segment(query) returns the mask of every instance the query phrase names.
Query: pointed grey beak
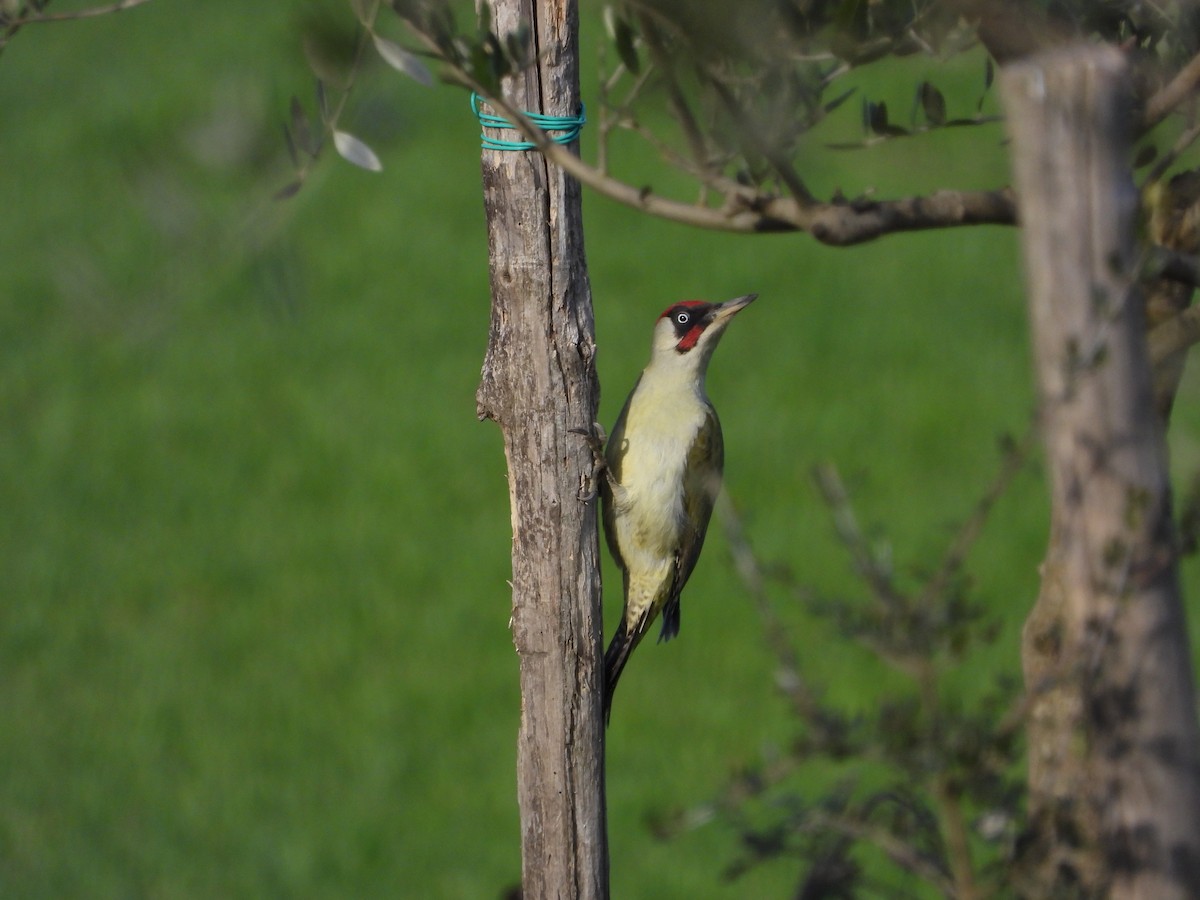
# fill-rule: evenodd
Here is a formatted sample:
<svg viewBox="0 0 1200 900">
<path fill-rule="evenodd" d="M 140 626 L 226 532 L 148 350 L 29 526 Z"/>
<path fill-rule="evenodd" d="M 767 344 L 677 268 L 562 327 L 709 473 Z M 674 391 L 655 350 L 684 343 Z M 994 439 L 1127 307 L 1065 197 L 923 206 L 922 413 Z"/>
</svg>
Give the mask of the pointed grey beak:
<svg viewBox="0 0 1200 900">
<path fill-rule="evenodd" d="M 725 302 L 719 305 L 711 314 L 711 320 L 715 322 L 730 318 L 757 298 L 757 294 L 752 293 Z"/>
</svg>

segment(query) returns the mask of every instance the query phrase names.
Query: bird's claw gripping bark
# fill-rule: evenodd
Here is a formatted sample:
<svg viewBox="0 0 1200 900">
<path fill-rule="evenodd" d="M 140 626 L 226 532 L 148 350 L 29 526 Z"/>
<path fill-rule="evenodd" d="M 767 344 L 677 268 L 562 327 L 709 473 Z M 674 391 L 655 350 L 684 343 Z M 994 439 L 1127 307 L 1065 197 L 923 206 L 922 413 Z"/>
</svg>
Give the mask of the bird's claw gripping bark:
<svg viewBox="0 0 1200 900">
<path fill-rule="evenodd" d="M 580 487 L 577 496 L 581 503 L 591 503 L 598 495 L 598 480 L 602 473 L 608 475 L 607 463 L 604 454 L 604 446 L 607 438 L 601 424 L 593 422 L 590 428 L 586 427 L 579 427 L 567 429 L 571 433 L 582 436 L 592 451 L 593 459 L 593 465 L 590 471 L 580 476 Z"/>
</svg>

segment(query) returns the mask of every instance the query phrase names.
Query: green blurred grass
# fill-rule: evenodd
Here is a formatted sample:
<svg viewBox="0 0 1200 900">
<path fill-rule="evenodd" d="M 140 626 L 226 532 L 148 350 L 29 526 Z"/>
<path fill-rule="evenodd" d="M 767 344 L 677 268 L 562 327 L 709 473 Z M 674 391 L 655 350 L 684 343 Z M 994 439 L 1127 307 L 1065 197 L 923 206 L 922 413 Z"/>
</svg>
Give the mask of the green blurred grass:
<svg viewBox="0 0 1200 900">
<path fill-rule="evenodd" d="M 520 876 L 513 767 L 518 695 L 509 632 L 507 493 L 499 433 L 476 422 L 473 394 L 486 337 L 488 296 L 475 126 L 457 92 L 425 90 L 386 73 L 365 81 L 350 126 L 382 153 L 387 170 L 375 177 L 329 159 L 292 203 L 269 201 L 287 179 L 280 129 L 289 94 L 309 91 L 297 24 L 316 7 L 213 2 L 200 20 L 165 2 L 97 21 L 26 29 L 0 57 L 0 682 L 0 895 L 18 897 L 493 897 Z M 854 590 L 848 567 L 808 479 L 812 464 L 829 458 L 842 466 L 868 525 L 884 524 L 901 564 L 934 557 L 997 466 L 996 438 L 1025 428 L 1031 402 L 1014 234 L 999 228 L 916 236 L 838 252 L 794 236 L 732 238 L 651 221 L 588 195 L 588 252 L 596 302 L 605 423 L 610 423 L 646 356 L 652 318 L 674 298 L 763 294 L 723 343 L 709 385 L 725 424 L 730 490 L 763 557 L 787 561 L 802 580 L 828 593 Z M 683 639 L 639 654 L 610 729 L 608 783 L 615 897 L 784 896 L 797 873 L 779 864 L 727 886 L 718 877 L 736 849 L 728 830 L 713 824 L 666 845 L 650 838 L 647 815 L 711 798 L 729 770 L 789 735 L 754 612 L 734 578 L 722 536 L 715 532 L 687 596 Z M 1034 597 L 1045 510 L 1037 471 L 1020 478 L 972 559 L 981 592 L 1009 625 L 989 660 L 1014 671 L 1019 618 Z M 849 155 L 813 151 L 805 166 L 820 190 L 993 184 L 1004 172 L 998 131 L 983 150 L 929 168 L 946 134 Z M 811 675 L 850 705 L 870 706 L 879 671 L 780 598 Z M 1175 446 L 1181 474 L 1199 464 L 1196 421 L 1185 400 Z"/>
</svg>

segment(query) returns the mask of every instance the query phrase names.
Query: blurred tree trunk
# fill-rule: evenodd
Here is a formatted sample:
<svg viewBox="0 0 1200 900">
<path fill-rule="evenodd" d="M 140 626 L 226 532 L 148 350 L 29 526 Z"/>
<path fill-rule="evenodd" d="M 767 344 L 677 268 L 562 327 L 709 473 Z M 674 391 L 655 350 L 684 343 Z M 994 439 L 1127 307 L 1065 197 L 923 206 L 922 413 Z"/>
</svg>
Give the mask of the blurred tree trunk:
<svg viewBox="0 0 1200 900">
<path fill-rule="evenodd" d="M 480 418 L 493 418 L 502 428 L 508 471 L 513 531 L 512 630 L 520 665 L 521 715 L 518 743 L 518 790 L 521 820 L 523 896 L 528 900 L 554 897 L 605 898 L 608 890 L 601 675 L 602 629 L 597 520 L 592 503 L 579 500 L 594 463 L 588 443 L 570 428 L 590 428 L 596 417 L 599 389 L 594 368 L 594 321 L 584 253 L 579 185 L 533 151 L 483 151 L 482 174 L 489 240 L 492 304 L 489 342 L 477 399 Z M 508 35 L 527 22 L 534 66 L 504 81 L 504 97 L 520 110 L 572 116 L 579 112 L 577 12 L 574 0 L 491 0 L 496 32 Z"/>
<path fill-rule="evenodd" d="M 1135 280 L 1137 196 L 1129 173 L 1129 74 L 1123 54 L 1110 47 L 1072 47 L 1009 66 L 1002 81 L 1013 144 L 1034 351 L 1051 494 L 1051 532 L 1039 596 L 1023 632 L 1023 659 L 1031 706 L 1029 729 L 1029 836 L 1023 856 L 1024 874 L 1035 896 L 1107 896 L 1163 899 L 1200 897 L 1200 752 L 1191 665 L 1181 598 L 1162 425 L 1155 411 L 1153 385 L 1146 347 L 1143 300 Z"/>
</svg>

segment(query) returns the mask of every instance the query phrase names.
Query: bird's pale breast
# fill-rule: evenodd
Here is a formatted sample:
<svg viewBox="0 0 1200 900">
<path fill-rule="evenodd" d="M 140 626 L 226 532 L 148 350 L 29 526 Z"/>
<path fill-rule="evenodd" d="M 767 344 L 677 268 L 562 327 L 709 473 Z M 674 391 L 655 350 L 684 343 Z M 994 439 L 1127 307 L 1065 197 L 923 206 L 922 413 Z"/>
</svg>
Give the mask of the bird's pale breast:
<svg viewBox="0 0 1200 900">
<path fill-rule="evenodd" d="M 705 406 L 696 402 L 694 395 L 684 398 L 657 397 L 639 389 L 630 403 L 625 430 L 627 444 L 624 449 L 621 480 L 624 495 L 616 510 L 617 537 L 627 564 L 634 568 L 632 557 L 641 557 L 643 566 L 648 568 L 672 561 L 685 525 L 685 512 L 683 503 L 684 473 L 689 451 L 705 418 Z"/>
</svg>

